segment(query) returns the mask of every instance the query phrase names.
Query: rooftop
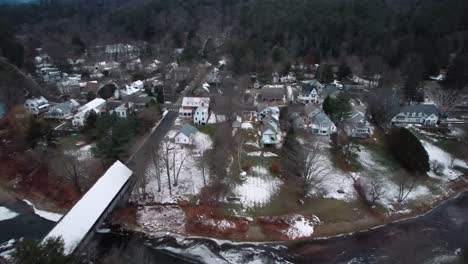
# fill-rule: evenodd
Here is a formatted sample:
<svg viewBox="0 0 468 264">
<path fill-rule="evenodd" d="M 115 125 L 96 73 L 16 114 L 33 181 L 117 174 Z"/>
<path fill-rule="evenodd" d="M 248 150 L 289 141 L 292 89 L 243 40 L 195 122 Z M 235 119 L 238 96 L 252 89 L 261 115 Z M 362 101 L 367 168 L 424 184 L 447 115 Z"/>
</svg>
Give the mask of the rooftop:
<svg viewBox="0 0 468 264">
<path fill-rule="evenodd" d="M 43 241 L 51 238 L 60 236 L 63 240 L 64 244 L 64 253 L 68 255 L 74 252 L 81 242 L 87 235 L 121 190 L 130 178 L 133 172 L 119 161 L 116 161 L 82 198 L 76 204 L 46 236 Z"/>
</svg>

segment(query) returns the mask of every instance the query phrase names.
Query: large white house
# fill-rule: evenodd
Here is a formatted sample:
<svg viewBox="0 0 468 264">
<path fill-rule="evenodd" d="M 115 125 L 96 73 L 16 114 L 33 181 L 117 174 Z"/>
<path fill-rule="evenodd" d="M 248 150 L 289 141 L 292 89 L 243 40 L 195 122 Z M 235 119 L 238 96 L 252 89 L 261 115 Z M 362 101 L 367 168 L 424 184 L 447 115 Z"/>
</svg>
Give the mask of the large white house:
<svg viewBox="0 0 468 264">
<path fill-rule="evenodd" d="M 209 118 L 209 108 L 205 106 L 201 106 L 196 109 L 194 114 L 193 117 L 194 124 L 202 125 L 206 125 L 207 122 Z"/>
<path fill-rule="evenodd" d="M 208 109 L 210 102 L 210 98 L 206 97 L 184 97 L 183 99 L 181 108 L 179 110 L 179 117 L 186 118 L 192 118 L 194 113 L 198 107 L 207 107 Z"/>
<path fill-rule="evenodd" d="M 48 100 L 41 96 L 40 97 L 28 99 L 25 101 L 24 105 L 27 111 L 31 113 L 31 114 L 38 115 L 48 111 L 50 106 Z"/>
<path fill-rule="evenodd" d="M 418 105 L 408 105 L 400 108 L 396 110 L 391 122 L 392 125 L 419 124 L 434 126 L 438 124 L 440 113 L 438 109 L 435 105 L 431 104 L 420 104 Z"/>
<path fill-rule="evenodd" d="M 321 83 L 316 80 L 311 80 L 313 81 L 306 81 L 302 82 L 300 94 L 297 97 L 297 101 L 301 103 L 307 104 L 312 103 L 318 103 L 320 97 L 320 93 L 324 87 Z"/>
<path fill-rule="evenodd" d="M 77 113 L 73 116 L 72 125 L 75 126 L 84 126 L 86 121 L 87 116 L 89 115 L 90 111 L 94 111 L 96 113 L 100 113 L 103 108 L 104 107 L 106 102 L 103 98 L 97 98 L 93 100 L 84 105 L 79 108 Z"/>
</svg>

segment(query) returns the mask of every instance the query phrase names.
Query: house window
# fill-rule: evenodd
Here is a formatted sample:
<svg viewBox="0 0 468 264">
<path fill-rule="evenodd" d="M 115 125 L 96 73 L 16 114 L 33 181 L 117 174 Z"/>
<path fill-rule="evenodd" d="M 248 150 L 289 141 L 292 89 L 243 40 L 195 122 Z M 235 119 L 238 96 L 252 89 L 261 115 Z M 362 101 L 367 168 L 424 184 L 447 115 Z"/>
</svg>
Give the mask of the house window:
<svg viewBox="0 0 468 264">
<path fill-rule="evenodd" d="M 416 115 L 416 113 L 414 111 L 412 114 L 412 117 L 415 117 Z"/>
</svg>

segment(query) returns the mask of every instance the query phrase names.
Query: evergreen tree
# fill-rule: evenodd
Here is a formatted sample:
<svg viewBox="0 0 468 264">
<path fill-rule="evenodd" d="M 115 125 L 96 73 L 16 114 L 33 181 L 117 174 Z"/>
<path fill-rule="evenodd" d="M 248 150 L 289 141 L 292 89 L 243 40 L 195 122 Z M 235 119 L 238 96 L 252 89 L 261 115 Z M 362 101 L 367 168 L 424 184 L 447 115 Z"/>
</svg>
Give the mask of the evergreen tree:
<svg viewBox="0 0 468 264">
<path fill-rule="evenodd" d="M 337 75 L 338 75 L 338 80 L 340 80 L 340 81 L 346 78 L 351 76 L 352 74 L 351 68 L 345 63 L 341 63 L 343 64 L 340 64 Z"/>
<path fill-rule="evenodd" d="M 42 243 L 38 241 L 25 240 L 20 242 L 17 246 L 15 250 L 12 254 L 12 262 L 19 264 L 64 264 L 71 263 L 71 257 L 65 256 L 64 251 L 64 244 L 63 239 L 59 238 L 51 238 Z"/>
<path fill-rule="evenodd" d="M 350 116 L 352 109 L 351 102 L 350 104 L 350 99 L 346 94 L 340 93 L 335 97 L 331 96 L 327 96 L 323 103 L 322 107 L 324 111 L 336 125 L 339 125 L 346 121 Z"/>
<path fill-rule="evenodd" d="M 457 89 L 461 90 L 467 85 L 468 81 L 468 52 L 463 54 L 458 54 L 453 60 L 449 66 L 446 74 L 446 78 L 444 81 L 444 87 L 451 89 Z"/>
<path fill-rule="evenodd" d="M 97 119 L 98 117 L 97 113 L 94 111 L 90 111 L 87 117 L 86 118 L 85 123 L 84 130 L 90 132 L 95 128 Z"/>
<path fill-rule="evenodd" d="M 282 150 L 282 165 L 285 171 L 287 171 L 290 175 L 299 177 L 302 175 L 303 167 L 301 164 L 303 160 L 302 158 L 304 154 L 302 146 L 296 138 L 295 129 L 291 126 L 288 131 L 284 139 Z"/>
<path fill-rule="evenodd" d="M 389 147 L 395 158 L 399 161 L 401 165 L 405 167 L 408 171 L 416 173 L 425 174 L 430 168 L 429 157 L 426 151 L 421 143 L 408 129 L 404 128 L 394 128 L 389 131 L 387 139 Z"/>
</svg>

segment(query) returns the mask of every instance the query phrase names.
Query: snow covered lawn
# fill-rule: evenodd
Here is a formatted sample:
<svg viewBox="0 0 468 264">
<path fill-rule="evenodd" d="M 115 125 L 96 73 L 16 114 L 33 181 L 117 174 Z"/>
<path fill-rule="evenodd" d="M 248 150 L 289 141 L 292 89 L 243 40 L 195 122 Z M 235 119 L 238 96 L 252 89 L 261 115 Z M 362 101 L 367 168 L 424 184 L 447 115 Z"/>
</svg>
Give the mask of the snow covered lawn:
<svg viewBox="0 0 468 264">
<path fill-rule="evenodd" d="M 262 206 L 269 202 L 273 195 L 278 192 L 282 182 L 281 180 L 277 178 L 270 175 L 269 174 L 268 170 L 263 167 L 258 166 L 253 168 L 252 167 L 252 172 L 248 175 L 246 179 L 242 184 L 235 186 L 233 192 L 240 200 L 241 204 L 245 207 L 253 208 Z"/>
<path fill-rule="evenodd" d="M 178 205 L 164 206 L 159 206 L 149 206 L 139 207 L 137 214 L 137 222 L 142 229 L 146 232 L 150 233 L 161 232 L 172 232 L 181 233 L 185 232 L 185 215 L 182 209 Z"/>
<path fill-rule="evenodd" d="M 290 220 L 289 224 L 290 224 L 288 229 L 286 229 L 284 233 L 288 236 L 289 239 L 295 239 L 309 237 L 313 234 L 315 225 L 320 223 L 320 221 L 318 217 L 314 216 L 312 220 L 307 219 L 303 216 L 299 215 L 295 215 L 293 219 Z"/>
<path fill-rule="evenodd" d="M 63 153 L 74 157 L 79 161 L 84 161 L 91 160 L 93 157 L 92 150 L 92 146 L 93 148 L 94 144 L 90 144 L 83 146 L 76 149 L 67 150 Z"/>
<path fill-rule="evenodd" d="M 438 176 L 432 171 L 428 173 L 429 176 L 438 179 L 447 181 L 448 180 L 453 180 L 464 174 L 452 168 L 452 161 L 454 167 L 468 168 L 467 164 L 463 161 L 455 158 L 450 154 L 446 152 L 440 148 L 426 141 L 421 140 L 421 142 L 428 154 L 431 162 L 435 160 L 444 166 L 443 172 L 442 170 L 443 177 Z"/>
<path fill-rule="evenodd" d="M 171 139 L 168 139 L 167 147 L 171 148 L 169 159 L 168 158 L 171 177 L 171 193 L 169 190 L 169 182 L 167 176 L 167 168 L 161 152 L 160 156 L 158 168 L 155 168 L 155 164 L 151 162 L 145 173 L 148 182 L 145 189 L 147 196 L 147 201 L 138 200 L 140 204 L 150 203 L 154 202 L 159 203 L 174 203 L 180 200 L 184 200 L 189 199 L 192 195 L 197 195 L 204 186 L 203 174 L 199 165 L 200 154 L 212 147 L 212 139 L 206 134 L 199 132 L 194 136 L 194 146 L 190 147 L 180 145 L 170 142 Z M 174 164 L 176 174 L 180 167 L 177 185 L 174 185 Z M 208 168 L 205 168 L 205 176 L 207 185 L 209 181 L 209 173 Z M 159 192 L 157 173 L 158 169 L 161 180 L 161 189 Z M 163 146 L 159 151 L 164 151 Z M 173 161 L 175 156 L 175 164 Z M 171 135 L 174 133 L 168 133 Z"/>
</svg>

